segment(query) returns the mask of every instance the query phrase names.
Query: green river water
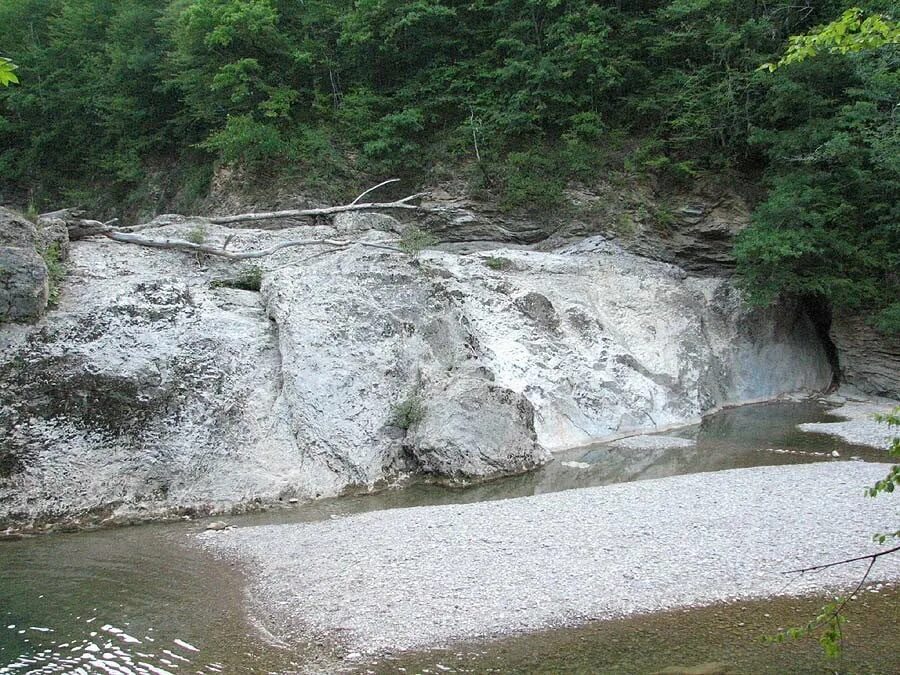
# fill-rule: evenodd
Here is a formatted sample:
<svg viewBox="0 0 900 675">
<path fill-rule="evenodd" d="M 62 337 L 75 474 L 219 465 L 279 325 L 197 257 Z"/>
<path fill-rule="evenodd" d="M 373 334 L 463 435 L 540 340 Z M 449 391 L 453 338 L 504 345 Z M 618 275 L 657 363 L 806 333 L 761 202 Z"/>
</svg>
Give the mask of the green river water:
<svg viewBox="0 0 900 675">
<path fill-rule="evenodd" d="M 824 599 L 786 599 L 663 613 L 478 643 L 463 643 L 447 649 L 374 659 L 367 662 L 342 661 L 340 646 L 313 643 L 289 647 L 277 644 L 245 613 L 243 571 L 212 557 L 191 543 L 204 522 L 185 522 L 40 537 L 0 543 L 0 673 L 275 673 L 332 671 L 353 672 L 573 672 L 648 673 L 674 666 L 704 666 L 707 672 L 762 673 L 820 673 L 825 672 L 900 673 L 900 588 L 888 586 L 870 589 L 851 605 L 843 662 L 826 662 L 813 641 L 782 645 L 763 644 L 761 637 L 786 626 L 805 622 Z M 672 433 L 698 440 L 695 447 L 666 450 L 626 450 L 600 445 L 566 453 L 538 472 L 460 490 L 418 485 L 369 495 L 328 500 L 227 519 L 237 526 L 318 520 L 363 511 L 411 506 L 491 500 L 626 481 L 729 468 L 812 461 L 885 461 L 884 453 L 846 444 L 835 438 L 796 431 L 796 423 L 831 419 L 822 405 L 810 403 L 781 403 L 732 409 L 709 418 L 701 425 Z"/>
</svg>

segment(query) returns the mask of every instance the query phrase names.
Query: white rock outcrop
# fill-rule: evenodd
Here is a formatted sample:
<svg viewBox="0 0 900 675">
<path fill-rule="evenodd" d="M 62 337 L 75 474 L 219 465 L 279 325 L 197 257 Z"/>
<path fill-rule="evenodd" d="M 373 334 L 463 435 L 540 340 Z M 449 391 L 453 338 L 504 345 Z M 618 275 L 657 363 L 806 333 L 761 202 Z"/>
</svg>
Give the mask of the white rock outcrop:
<svg viewBox="0 0 900 675">
<path fill-rule="evenodd" d="M 811 322 L 791 308 L 750 311 L 727 279 L 690 277 L 679 268 L 628 254 L 599 237 L 557 251 L 499 250 L 469 255 L 430 250 L 416 258 L 360 246 L 333 253 L 314 248 L 289 249 L 262 261 L 262 293 L 217 286 L 210 282 L 237 273 L 233 264 L 103 241 L 75 241 L 59 307 L 36 325 L 0 328 L 0 523 L 22 524 L 75 517 L 128 519 L 187 510 L 221 511 L 282 498 L 330 496 L 352 487 L 372 487 L 410 473 L 452 481 L 468 481 L 525 471 L 549 460 L 549 452 L 636 430 L 652 430 L 690 422 L 718 406 L 771 398 L 788 391 L 824 389 L 833 375 Z M 353 216 L 326 227 L 276 231 L 241 230 L 229 247 L 258 248 L 288 238 L 337 235 L 376 240 L 392 236 L 390 218 Z M 233 231 L 179 218 L 161 218 L 148 235 L 182 236 L 201 227 L 208 241 L 221 243 Z"/>
</svg>

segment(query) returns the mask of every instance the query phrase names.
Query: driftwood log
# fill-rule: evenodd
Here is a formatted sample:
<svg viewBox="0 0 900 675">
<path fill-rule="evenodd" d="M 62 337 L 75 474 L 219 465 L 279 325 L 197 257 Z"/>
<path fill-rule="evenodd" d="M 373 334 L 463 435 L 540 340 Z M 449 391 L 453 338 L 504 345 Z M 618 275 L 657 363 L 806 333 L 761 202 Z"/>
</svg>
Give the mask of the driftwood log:
<svg viewBox="0 0 900 675">
<path fill-rule="evenodd" d="M 226 250 L 234 235 L 228 236 L 221 247 L 174 238 L 156 239 L 136 234 L 155 225 L 149 223 L 127 226 L 118 226 L 118 218 L 104 222 L 83 218 L 83 210 L 76 208 L 67 208 L 39 215 L 39 222 L 63 222 L 72 241 L 94 236 L 103 236 L 117 242 L 153 248 L 174 250 L 216 256 L 234 260 L 261 258 L 290 247 L 323 246 L 339 249 L 354 245 L 393 251 L 402 252 L 401 248 L 392 245 L 396 240 L 381 243 L 328 238 L 295 240 L 283 242 L 268 248 L 251 251 L 237 252 Z M 308 217 L 313 218 L 354 211 L 403 210 L 420 210 L 421 206 L 411 203 L 426 194 L 419 193 L 389 202 L 361 202 L 362 198 L 374 191 L 400 179 L 390 179 L 368 189 L 348 204 L 328 207 L 247 213 L 228 216 L 202 217 L 203 221 L 213 224 L 233 227 L 240 223 L 249 223 L 265 220 Z"/>
</svg>

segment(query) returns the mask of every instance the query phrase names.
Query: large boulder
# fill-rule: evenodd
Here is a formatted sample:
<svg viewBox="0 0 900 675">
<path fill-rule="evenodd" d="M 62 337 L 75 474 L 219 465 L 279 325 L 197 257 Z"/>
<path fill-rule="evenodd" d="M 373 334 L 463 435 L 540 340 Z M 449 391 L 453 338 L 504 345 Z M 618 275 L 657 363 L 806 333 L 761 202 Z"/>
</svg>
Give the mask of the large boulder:
<svg viewBox="0 0 900 675">
<path fill-rule="evenodd" d="M 527 471 L 546 462 L 549 454 L 536 442 L 533 407 L 522 394 L 478 378 L 455 378 L 439 390 L 429 392 L 427 410 L 408 440 L 407 447 L 421 473 L 461 481 L 490 477 L 499 472 L 505 474 Z"/>
<path fill-rule="evenodd" d="M 10 210 L 0 207 L 0 323 L 7 321 L 27 321 L 39 318 L 43 313 L 47 305 L 49 293 L 48 271 L 45 263 L 38 251 L 39 239 L 38 232 L 32 223 Z"/>
</svg>

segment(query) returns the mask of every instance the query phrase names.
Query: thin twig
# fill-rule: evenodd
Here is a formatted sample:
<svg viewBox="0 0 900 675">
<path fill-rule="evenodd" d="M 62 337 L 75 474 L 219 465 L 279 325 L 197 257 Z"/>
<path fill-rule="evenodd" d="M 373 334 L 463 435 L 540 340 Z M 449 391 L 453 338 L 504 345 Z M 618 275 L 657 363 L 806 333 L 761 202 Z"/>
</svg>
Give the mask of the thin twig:
<svg viewBox="0 0 900 675">
<path fill-rule="evenodd" d="M 781 574 L 800 574 L 808 572 L 816 571 L 836 566 L 847 564 L 858 561 L 871 559 L 873 561 L 879 557 L 900 551 L 900 545 L 893 547 L 893 548 L 867 555 L 851 558 L 830 563 L 813 566 L 805 568 L 785 571 Z"/>
</svg>

